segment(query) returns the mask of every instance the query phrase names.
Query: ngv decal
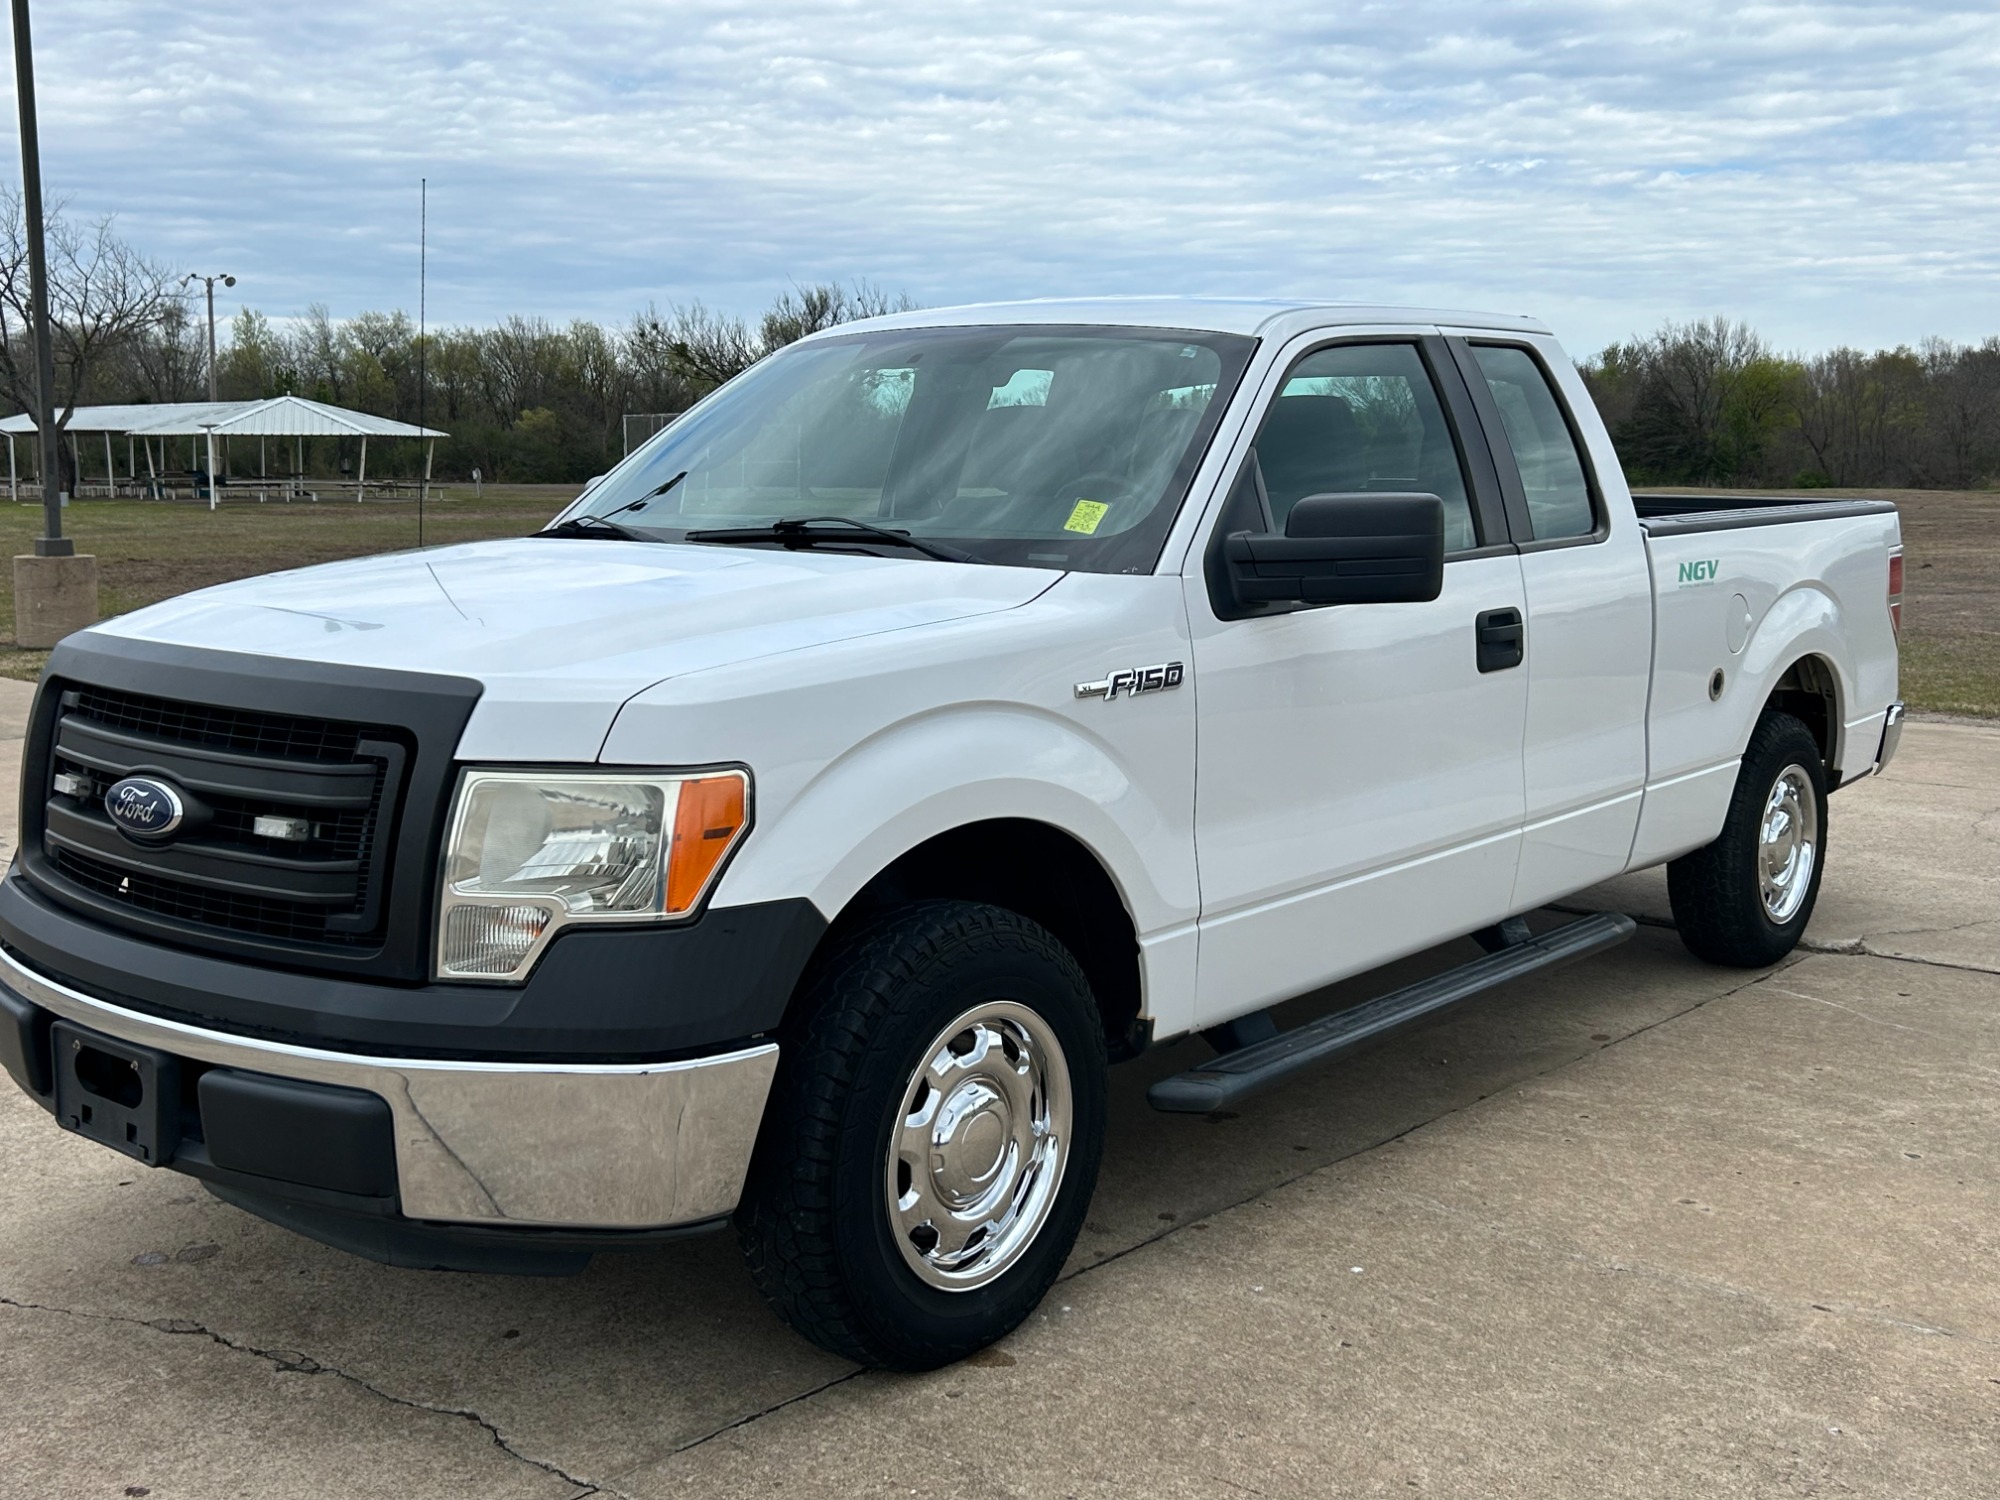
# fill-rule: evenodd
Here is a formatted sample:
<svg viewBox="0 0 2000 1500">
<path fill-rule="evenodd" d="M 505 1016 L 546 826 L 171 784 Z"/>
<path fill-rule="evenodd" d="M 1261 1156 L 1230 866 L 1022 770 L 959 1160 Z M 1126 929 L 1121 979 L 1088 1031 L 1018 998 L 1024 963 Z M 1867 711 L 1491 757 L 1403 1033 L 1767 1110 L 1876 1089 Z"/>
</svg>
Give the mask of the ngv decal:
<svg viewBox="0 0 2000 1500">
<path fill-rule="evenodd" d="M 1101 697 L 1108 702 L 1123 696 L 1132 696 L 1179 687 L 1184 679 L 1184 663 L 1176 662 L 1116 671 L 1097 681 L 1077 683 L 1074 689 L 1077 698 Z"/>
<path fill-rule="evenodd" d="M 1715 582 L 1718 576 L 1719 560 L 1700 560 L 1689 562 L 1683 562 L 1678 565 L 1678 582 L 1680 586 L 1704 585 Z"/>
</svg>

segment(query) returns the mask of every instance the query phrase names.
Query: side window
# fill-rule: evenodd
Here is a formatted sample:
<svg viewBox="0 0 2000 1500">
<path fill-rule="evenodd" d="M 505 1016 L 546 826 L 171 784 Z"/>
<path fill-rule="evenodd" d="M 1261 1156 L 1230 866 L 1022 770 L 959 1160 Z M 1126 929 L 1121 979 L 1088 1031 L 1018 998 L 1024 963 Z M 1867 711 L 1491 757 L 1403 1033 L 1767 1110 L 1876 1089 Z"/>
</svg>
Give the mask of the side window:
<svg viewBox="0 0 2000 1500">
<path fill-rule="evenodd" d="M 1596 526 L 1587 476 L 1568 425 L 1540 365 L 1526 350 L 1513 346 L 1473 345 L 1472 350 L 1499 410 L 1505 434 L 1517 462 L 1535 540 L 1588 536 Z"/>
<path fill-rule="evenodd" d="M 1255 445 L 1276 528 L 1282 532 L 1293 505 L 1310 495 L 1364 491 L 1437 493 L 1445 502 L 1445 550 L 1465 550 L 1478 545 L 1463 470 L 1433 382 L 1414 346 L 1407 344 L 1341 345 L 1309 354 L 1293 366 L 1259 428 Z"/>
</svg>

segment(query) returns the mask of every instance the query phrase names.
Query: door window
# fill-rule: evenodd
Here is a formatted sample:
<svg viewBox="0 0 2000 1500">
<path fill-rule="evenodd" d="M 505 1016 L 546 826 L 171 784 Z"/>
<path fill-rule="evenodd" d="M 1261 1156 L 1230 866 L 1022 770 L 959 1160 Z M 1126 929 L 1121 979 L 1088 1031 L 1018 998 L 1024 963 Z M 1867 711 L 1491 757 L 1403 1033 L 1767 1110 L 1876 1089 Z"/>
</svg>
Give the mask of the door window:
<svg viewBox="0 0 2000 1500">
<path fill-rule="evenodd" d="M 1471 347 L 1500 413 L 1503 428 L 1518 465 L 1534 538 L 1538 540 L 1587 536 L 1595 530 L 1595 516 L 1587 476 L 1568 423 L 1540 365 L 1527 350 L 1515 346 L 1475 345 Z"/>
<path fill-rule="evenodd" d="M 1308 355 L 1294 365 L 1259 428 L 1255 446 L 1276 529 L 1282 531 L 1291 509 L 1301 499 L 1317 494 L 1368 491 L 1438 494 L 1445 504 L 1445 550 L 1462 551 L 1478 545 L 1461 461 L 1429 372 L 1414 346 L 1407 343 L 1333 346 Z"/>
</svg>

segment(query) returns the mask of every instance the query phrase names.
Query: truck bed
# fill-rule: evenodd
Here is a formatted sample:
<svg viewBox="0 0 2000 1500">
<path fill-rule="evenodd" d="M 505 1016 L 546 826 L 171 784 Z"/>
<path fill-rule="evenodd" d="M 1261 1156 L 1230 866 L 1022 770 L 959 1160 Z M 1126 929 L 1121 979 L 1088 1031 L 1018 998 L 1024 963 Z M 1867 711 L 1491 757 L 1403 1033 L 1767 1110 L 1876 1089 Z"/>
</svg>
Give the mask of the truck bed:
<svg viewBox="0 0 2000 1500">
<path fill-rule="evenodd" d="M 1734 494 L 1696 496 L 1634 493 L 1632 499 L 1642 526 L 1650 535 L 1673 535 L 1895 513 L 1897 507 L 1890 501 L 1827 498 L 1808 495 Z"/>
</svg>

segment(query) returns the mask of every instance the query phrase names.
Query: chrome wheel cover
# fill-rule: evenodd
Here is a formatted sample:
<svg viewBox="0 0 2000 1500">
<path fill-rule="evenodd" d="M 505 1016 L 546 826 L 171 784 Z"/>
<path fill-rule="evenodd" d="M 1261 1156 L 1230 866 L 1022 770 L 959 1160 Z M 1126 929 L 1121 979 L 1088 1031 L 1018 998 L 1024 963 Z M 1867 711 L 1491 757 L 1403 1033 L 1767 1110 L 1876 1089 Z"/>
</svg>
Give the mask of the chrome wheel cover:
<svg viewBox="0 0 2000 1500">
<path fill-rule="evenodd" d="M 1072 1103 L 1066 1059 L 1058 1039 L 1038 1013 L 1011 1001 L 989 1001 L 964 1012 L 936 1035 L 908 1084 L 891 1130 L 885 1172 L 885 1199 L 890 1231 L 910 1269 L 928 1286 L 947 1291 L 968 1291 L 991 1283 L 1014 1265 L 1039 1233 L 1055 1202 L 1069 1151 Z"/>
<path fill-rule="evenodd" d="M 1819 810 L 1813 784 L 1806 770 L 1795 762 L 1779 773 L 1766 799 L 1759 830 L 1758 872 L 1764 909 L 1771 922 L 1781 925 L 1793 919 L 1806 899 L 1816 866 L 1819 837 Z"/>
</svg>

